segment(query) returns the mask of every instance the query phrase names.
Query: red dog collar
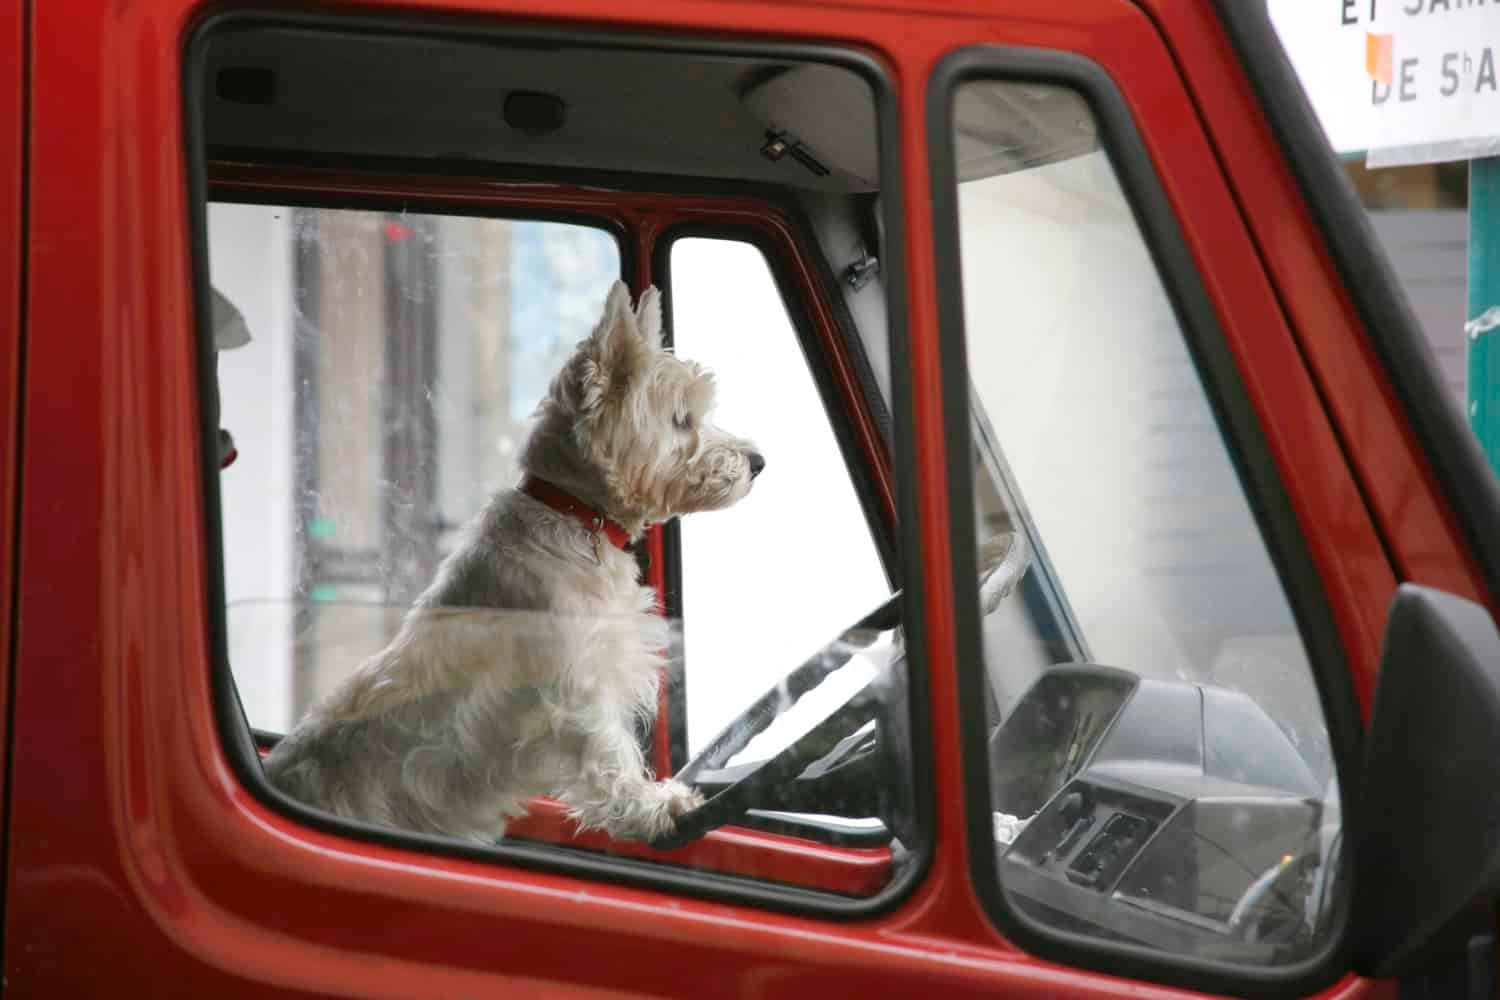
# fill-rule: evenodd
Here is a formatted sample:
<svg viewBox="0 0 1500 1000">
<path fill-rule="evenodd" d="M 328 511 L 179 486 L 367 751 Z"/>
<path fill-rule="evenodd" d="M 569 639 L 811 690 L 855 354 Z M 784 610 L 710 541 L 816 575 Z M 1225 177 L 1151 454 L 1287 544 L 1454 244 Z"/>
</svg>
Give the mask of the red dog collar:
<svg viewBox="0 0 1500 1000">
<path fill-rule="evenodd" d="M 623 527 L 616 522 L 605 517 L 592 507 L 565 491 L 547 481 L 526 475 L 520 485 L 520 491 L 559 512 L 577 519 L 597 539 L 601 534 L 618 549 L 624 550 L 630 541 L 630 536 Z"/>
</svg>

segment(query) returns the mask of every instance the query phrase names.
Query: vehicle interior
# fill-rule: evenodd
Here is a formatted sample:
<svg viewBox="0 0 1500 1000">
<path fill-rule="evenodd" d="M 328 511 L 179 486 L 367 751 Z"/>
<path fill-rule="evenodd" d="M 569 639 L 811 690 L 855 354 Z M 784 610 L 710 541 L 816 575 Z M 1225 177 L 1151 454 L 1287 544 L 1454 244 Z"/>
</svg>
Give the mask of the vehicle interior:
<svg viewBox="0 0 1500 1000">
<path fill-rule="evenodd" d="M 383 354 L 388 391 L 419 408 L 438 383 L 430 356 L 400 347 L 446 313 L 393 296 L 388 282 L 444 264 L 439 217 L 570 223 L 605 233 L 626 282 L 664 288 L 672 337 L 688 336 L 674 325 L 674 239 L 735 239 L 759 250 L 792 329 L 880 570 L 838 621 L 818 621 L 823 641 L 775 662 L 708 727 L 686 724 L 693 689 L 716 683 L 694 658 L 694 599 L 684 602 L 683 526 L 662 525 L 637 546 L 644 578 L 660 590 L 665 615 L 685 621 L 688 670 L 666 687 L 660 717 L 641 734 L 657 772 L 696 784 L 708 800 L 667 840 L 648 846 L 575 831 L 558 803 L 536 802 L 505 840 L 546 849 L 541 863 L 565 866 L 577 855 L 608 859 L 610 876 L 651 880 L 661 870 L 686 870 L 730 886 L 750 881 L 808 900 L 880 900 L 920 871 L 926 837 L 920 781 L 925 748 L 911 737 L 922 668 L 903 633 L 904 585 L 912 568 L 899 523 L 891 340 L 899 337 L 899 214 L 891 208 L 890 110 L 875 63 L 856 53 L 448 25 L 231 15 L 209 23 L 194 41 L 190 96 L 214 265 L 202 278 L 246 312 L 252 337 L 263 339 L 244 291 L 231 290 L 226 205 L 309 219 L 308 211 L 363 213 L 379 221 L 360 280 L 385 302 Z M 1000 444 L 1006 434 L 975 400 L 976 540 L 1010 532 L 1027 558 L 989 612 L 1013 673 L 990 666 L 992 802 L 1008 891 L 1047 923 L 1160 947 L 1245 956 L 1269 961 L 1309 945 L 1325 897 L 1329 836 L 1322 783 L 1253 701 L 1220 696 L 1193 680 L 1151 680 L 1091 663 L 1091 647 Z M 315 663 L 346 671 L 397 622 L 413 589 L 451 541 L 452 516 L 420 508 L 444 487 L 440 414 L 393 421 L 384 402 L 386 427 L 355 427 L 383 451 L 379 470 L 347 464 L 319 479 L 293 475 L 286 524 L 277 527 L 295 570 L 279 588 L 230 595 L 228 631 L 279 636 L 298 712 L 320 687 L 303 679 Z M 952 109 L 959 179 L 1016 174 L 1099 151 L 1086 99 L 1067 88 L 1020 85 L 969 92 Z M 307 819 L 253 775 L 254 749 L 272 746 L 287 714 L 258 716 L 253 645 L 231 649 L 221 716 L 246 783 L 268 803 Z M 320 555 L 320 511 L 337 499 L 341 475 L 410 486 L 416 515 L 389 512 L 353 556 Z M 289 269 L 296 297 L 285 371 L 301 372 L 330 316 L 301 299 L 315 270 L 326 298 L 337 278 L 324 215 L 322 246 L 299 227 Z M 325 392 L 321 407 L 300 396 L 276 441 L 311 440 L 333 455 L 334 425 L 356 411 Z M 1175 869 L 1161 857 L 1192 858 L 1181 842 L 1211 828 L 1234 864 Z M 1141 723 L 1134 713 L 1167 720 L 1179 740 L 1119 749 Z M 1246 746 L 1203 739 L 1205 712 L 1235 717 Z M 371 574 L 399 563 L 414 577 L 404 589 Z M 223 396 L 238 355 L 227 348 L 215 357 Z M 252 457 L 252 436 L 224 420 L 244 460 Z M 1230 806 L 1255 814 L 1249 828 L 1223 818 Z M 412 257 L 415 232 L 430 252 Z M 356 837 L 382 834 L 335 823 Z"/>
</svg>

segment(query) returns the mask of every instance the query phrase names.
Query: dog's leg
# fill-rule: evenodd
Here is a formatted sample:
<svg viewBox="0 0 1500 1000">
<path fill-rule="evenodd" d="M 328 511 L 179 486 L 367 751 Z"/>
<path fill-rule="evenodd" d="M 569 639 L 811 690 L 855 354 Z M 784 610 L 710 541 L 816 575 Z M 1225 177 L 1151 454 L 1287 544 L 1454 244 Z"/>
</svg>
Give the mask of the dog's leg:
<svg viewBox="0 0 1500 1000">
<path fill-rule="evenodd" d="M 678 817 L 702 805 L 704 800 L 700 794 L 675 780 L 655 781 L 644 775 L 619 778 L 602 788 L 594 789 L 606 796 L 575 805 L 571 814 L 583 829 L 600 827 L 616 838 L 649 841 L 672 832 Z"/>
<path fill-rule="evenodd" d="M 615 837 L 648 841 L 673 831 L 677 817 L 703 803 L 701 794 L 674 780 L 656 781 L 648 772 L 631 726 L 613 723 L 591 733 L 582 757 L 583 768 L 576 782 L 560 795 L 582 829 L 601 828 Z"/>
</svg>

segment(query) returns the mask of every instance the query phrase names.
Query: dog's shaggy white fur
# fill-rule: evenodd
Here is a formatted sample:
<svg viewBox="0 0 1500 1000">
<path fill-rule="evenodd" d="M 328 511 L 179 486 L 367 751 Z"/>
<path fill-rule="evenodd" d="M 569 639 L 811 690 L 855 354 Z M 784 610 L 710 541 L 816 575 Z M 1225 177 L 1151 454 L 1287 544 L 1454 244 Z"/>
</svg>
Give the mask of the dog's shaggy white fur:
<svg viewBox="0 0 1500 1000">
<path fill-rule="evenodd" d="M 302 719 L 265 760 L 273 785 L 317 809 L 378 824 L 485 841 L 497 839 L 530 796 L 561 798 L 584 828 L 603 828 L 614 836 L 647 839 L 672 831 L 675 817 L 698 803 L 695 793 L 675 781 L 653 781 L 636 738 L 638 721 L 654 716 L 668 627 L 653 611 L 655 594 L 640 583 L 637 561 L 577 520 L 517 490 L 504 490 L 475 517 L 392 641 Z M 647 290 L 633 312 L 625 285 L 615 283 L 595 331 L 576 350 L 552 383 L 522 455 L 522 470 L 571 494 L 636 537 L 646 526 L 677 515 L 726 507 L 744 497 L 764 462 L 749 443 L 709 424 L 715 388 L 708 372 L 661 349 L 661 305 L 655 288 Z"/>
</svg>

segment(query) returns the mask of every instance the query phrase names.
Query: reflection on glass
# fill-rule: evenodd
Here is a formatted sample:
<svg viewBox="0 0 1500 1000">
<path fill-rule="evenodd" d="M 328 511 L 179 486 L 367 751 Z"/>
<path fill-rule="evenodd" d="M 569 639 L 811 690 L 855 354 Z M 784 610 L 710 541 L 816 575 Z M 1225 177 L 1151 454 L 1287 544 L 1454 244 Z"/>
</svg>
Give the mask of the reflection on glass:
<svg viewBox="0 0 1500 1000">
<path fill-rule="evenodd" d="M 1055 667 L 1045 673 L 998 728 L 991 745 L 997 849 L 1007 896 L 1015 906 L 1041 920 L 1107 938 L 1219 958 L 1280 963 L 1302 957 L 1315 945 L 1328 917 L 1323 886 L 1337 860 L 1337 811 L 1281 729 L 1252 700 L 1237 692 L 1185 682 L 1146 679 L 1120 669 L 1080 665 Z"/>
<path fill-rule="evenodd" d="M 236 663 L 258 673 L 241 685 L 242 698 L 256 725 L 283 732 L 328 688 L 347 661 L 331 655 L 345 626 L 321 620 L 320 605 L 341 600 L 403 605 L 423 589 L 463 523 L 497 487 L 513 482 L 525 426 L 568 350 L 591 328 L 610 283 L 620 276 L 619 249 L 610 233 L 584 225 L 380 211 L 214 203 L 209 206 L 210 273 L 213 285 L 242 311 L 252 340 L 219 358 L 221 422 L 238 444 L 238 459 L 221 479 L 227 600 L 302 600 L 303 617 L 267 626 L 291 629 L 263 659 Z M 306 640 L 324 626 L 332 630 L 326 642 Z"/>
<path fill-rule="evenodd" d="M 856 880 L 814 886 L 857 895 L 873 894 L 909 862 L 915 837 L 904 654 L 890 605 L 882 613 L 855 624 L 787 674 L 733 720 L 676 777 L 705 799 L 701 807 L 684 817 L 676 835 L 653 840 L 656 850 L 695 845 L 695 854 L 653 855 L 660 860 L 758 876 L 797 879 L 797 866 L 763 870 L 755 855 L 733 841 L 715 841 L 710 834 L 724 825 L 759 829 L 839 846 L 879 848 L 889 853 L 884 866 L 868 855 L 858 859 Z M 610 621 L 533 612 L 448 608 L 419 611 L 377 604 L 318 602 L 317 628 L 306 628 L 306 607 L 296 602 L 250 601 L 231 605 L 228 618 L 230 656 L 242 689 L 255 675 L 255 665 L 287 652 L 276 648 L 282 636 L 292 635 L 293 652 L 343 666 L 325 682 L 335 688 L 416 618 L 445 645 L 480 643 L 497 662 L 526 663 L 545 650 L 547 658 L 566 657 L 568 645 L 610 630 Z M 509 839 L 576 845 L 607 844 L 610 851 L 641 853 L 626 842 L 581 838 L 558 803 L 540 799 L 519 803 L 503 833 Z M 465 689 L 439 679 L 380 708 L 384 715 L 414 728 L 445 715 L 447 701 Z M 513 672 L 513 702 L 534 707 L 539 724 L 556 693 Z M 681 627 L 676 621 L 662 623 L 662 668 L 670 673 L 681 670 Z M 381 759 L 380 747 L 360 745 L 360 734 L 351 730 L 346 751 L 370 761 Z M 280 735 L 252 717 L 264 746 L 274 746 Z M 376 823 L 412 829 L 409 819 L 394 815 Z M 509 752 L 499 744 L 481 757 L 502 758 Z M 272 776 L 295 797 L 296 785 Z M 828 878 L 828 872 L 807 871 L 806 878 Z M 331 799 L 325 807 L 342 811 Z"/>
<path fill-rule="evenodd" d="M 981 599 L 991 726 L 989 760 L 997 858 L 1005 897 L 1019 912 L 1056 928 L 1178 953 L 1265 965 L 1296 962 L 1325 943 L 1340 841 L 1337 787 L 1317 692 L 1294 620 L 1154 263 L 1085 100 L 1065 87 L 972 81 L 958 87 L 953 108 L 966 339 L 973 393 L 977 540 L 1013 530 L 1031 546 L 1031 570 L 1009 600 Z"/>
<path fill-rule="evenodd" d="M 526 664 L 574 662 L 627 633 L 631 624 L 525 611 L 411 605 L 458 542 L 457 526 L 516 476 L 517 451 L 537 403 L 578 339 L 588 333 L 620 264 L 613 239 L 588 227 L 378 212 L 216 205 L 211 208 L 212 281 L 232 301 L 244 303 L 251 342 L 220 360 L 224 425 L 234 431 L 241 457 L 224 475 L 230 666 L 274 788 L 315 807 L 354 821 L 492 844 L 497 838 L 627 854 L 856 896 L 874 895 L 910 860 L 914 839 L 904 660 L 893 621 L 858 622 L 868 600 L 840 621 L 825 608 L 815 638 L 804 625 L 797 653 L 745 641 L 745 621 L 769 616 L 743 607 L 723 628 L 758 671 L 752 696 L 727 710 L 724 741 L 702 737 L 732 757 L 680 774 L 704 801 L 671 838 L 619 820 L 604 807 L 546 793 L 550 773 L 584 774 L 595 730 L 556 708 L 569 694 Z M 755 851 L 719 829 L 726 826 L 875 851 L 809 868 L 776 837 Z M 486 704 L 502 710 L 507 726 L 461 726 L 468 684 L 454 664 L 504 664 L 486 675 Z M 668 680 L 682 678 L 681 623 L 653 618 L 662 627 L 650 646 Z M 363 664 L 407 656 L 420 667 L 399 685 L 360 681 Z M 614 748 L 645 773 L 640 751 L 646 720 L 630 716 L 607 728 L 630 734 Z M 878 598 L 889 593 L 866 532 L 861 555 Z M 496 802 L 490 790 L 525 786 L 528 796 Z M 755 385 L 754 368 L 738 372 L 730 384 Z M 700 690 L 713 695 L 718 671 L 708 671 Z M 647 797 L 662 787 L 650 780 L 632 787 Z M 832 471 L 848 480 L 836 449 Z M 783 348 L 798 350 L 788 323 Z"/>
</svg>

